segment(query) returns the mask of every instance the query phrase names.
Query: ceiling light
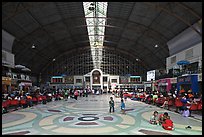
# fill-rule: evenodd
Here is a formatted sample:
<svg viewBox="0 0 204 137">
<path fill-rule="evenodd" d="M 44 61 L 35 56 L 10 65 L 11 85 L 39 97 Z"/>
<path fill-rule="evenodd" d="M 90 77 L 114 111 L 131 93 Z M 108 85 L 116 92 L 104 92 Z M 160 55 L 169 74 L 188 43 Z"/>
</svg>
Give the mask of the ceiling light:
<svg viewBox="0 0 204 137">
<path fill-rule="evenodd" d="M 138 57 L 137 59 L 136 57 L 136 61 L 139 61 Z"/>
<path fill-rule="evenodd" d="M 34 44 L 32 45 L 32 49 L 35 49 L 36 48 Z"/>
<path fill-rule="evenodd" d="M 54 57 L 53 61 L 57 60 L 55 59 Z"/>
<path fill-rule="evenodd" d="M 155 45 L 155 48 L 159 47 L 157 46 L 159 45 Z"/>
</svg>

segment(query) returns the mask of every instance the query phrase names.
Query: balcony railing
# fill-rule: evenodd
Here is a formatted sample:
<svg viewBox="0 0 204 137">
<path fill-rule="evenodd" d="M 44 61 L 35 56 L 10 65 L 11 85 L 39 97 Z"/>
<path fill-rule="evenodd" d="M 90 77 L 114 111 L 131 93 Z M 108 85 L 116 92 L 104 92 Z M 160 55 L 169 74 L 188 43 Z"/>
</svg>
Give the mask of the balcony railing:
<svg viewBox="0 0 204 137">
<path fill-rule="evenodd" d="M 174 72 L 175 73 L 164 74 L 157 77 L 156 76 L 156 80 L 165 78 L 169 78 L 181 76 L 185 74 L 198 74 L 202 73 L 202 68 L 197 68 L 199 69 L 191 70 L 192 71 L 186 70 L 181 70 L 181 71 L 176 73 Z"/>
</svg>

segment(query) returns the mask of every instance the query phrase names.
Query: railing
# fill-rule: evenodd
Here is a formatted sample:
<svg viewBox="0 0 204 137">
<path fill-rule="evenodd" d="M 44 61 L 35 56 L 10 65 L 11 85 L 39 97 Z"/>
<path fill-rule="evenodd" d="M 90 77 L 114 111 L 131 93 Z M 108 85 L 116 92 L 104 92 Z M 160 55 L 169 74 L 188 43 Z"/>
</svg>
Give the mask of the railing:
<svg viewBox="0 0 204 137">
<path fill-rule="evenodd" d="M 181 70 L 181 72 L 175 73 L 164 74 L 157 77 L 156 76 L 156 80 L 165 78 L 169 78 L 181 76 L 185 74 L 198 74 L 202 73 L 202 68 L 200 68 L 190 71 L 185 70 Z"/>
</svg>

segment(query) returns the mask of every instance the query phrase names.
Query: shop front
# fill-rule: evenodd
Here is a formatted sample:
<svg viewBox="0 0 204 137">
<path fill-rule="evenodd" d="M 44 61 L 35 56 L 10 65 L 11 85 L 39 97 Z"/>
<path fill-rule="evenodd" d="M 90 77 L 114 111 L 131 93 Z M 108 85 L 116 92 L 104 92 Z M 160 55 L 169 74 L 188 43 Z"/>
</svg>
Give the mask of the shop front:
<svg viewBox="0 0 204 137">
<path fill-rule="evenodd" d="M 142 92 L 144 91 L 144 85 L 136 85 L 135 87 L 137 91 Z"/>
<path fill-rule="evenodd" d="M 16 81 L 16 79 L 12 79 L 11 82 L 11 91 L 15 91 L 13 90 L 18 89 L 17 79 Z"/>
<path fill-rule="evenodd" d="M 184 91 L 185 92 L 186 92 L 191 89 L 193 93 L 198 93 L 198 75 L 188 75 L 186 76 L 182 76 L 177 78 L 177 91 L 179 91 L 183 89 Z"/>
<path fill-rule="evenodd" d="M 158 80 L 158 91 L 164 93 L 162 92 L 167 92 L 168 93 L 172 87 L 170 78 L 164 78 L 166 79 L 162 79 Z"/>
<path fill-rule="evenodd" d="M 4 93 L 8 93 L 6 92 L 11 91 L 11 78 L 9 77 L 2 77 L 2 92 Z"/>
<path fill-rule="evenodd" d="M 151 91 L 152 85 L 152 83 L 150 82 L 144 82 L 144 91 Z"/>
<path fill-rule="evenodd" d="M 32 82 L 27 82 L 21 81 L 19 84 L 19 89 L 24 91 L 28 91 L 32 86 Z"/>
</svg>

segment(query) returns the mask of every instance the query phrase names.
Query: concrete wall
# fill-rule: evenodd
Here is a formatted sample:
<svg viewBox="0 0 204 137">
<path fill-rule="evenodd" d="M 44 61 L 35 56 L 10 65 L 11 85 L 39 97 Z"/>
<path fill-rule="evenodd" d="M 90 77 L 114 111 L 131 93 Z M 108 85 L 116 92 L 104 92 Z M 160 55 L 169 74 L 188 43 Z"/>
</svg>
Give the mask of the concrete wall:
<svg viewBox="0 0 204 137">
<path fill-rule="evenodd" d="M 199 62 L 199 67 L 202 67 L 202 42 L 201 42 L 197 44 L 192 47 L 182 51 L 178 53 L 167 58 L 166 59 L 166 65 L 167 73 L 169 72 L 167 71 L 175 66 L 177 66 L 177 64 L 176 63 L 181 60 L 187 60 L 191 63 L 195 62 Z M 192 54 L 193 53 L 191 57 L 186 57 L 187 52 L 189 51 L 192 50 Z M 171 58 L 173 57 L 176 56 L 176 58 L 175 62 L 171 63 Z"/>
</svg>

